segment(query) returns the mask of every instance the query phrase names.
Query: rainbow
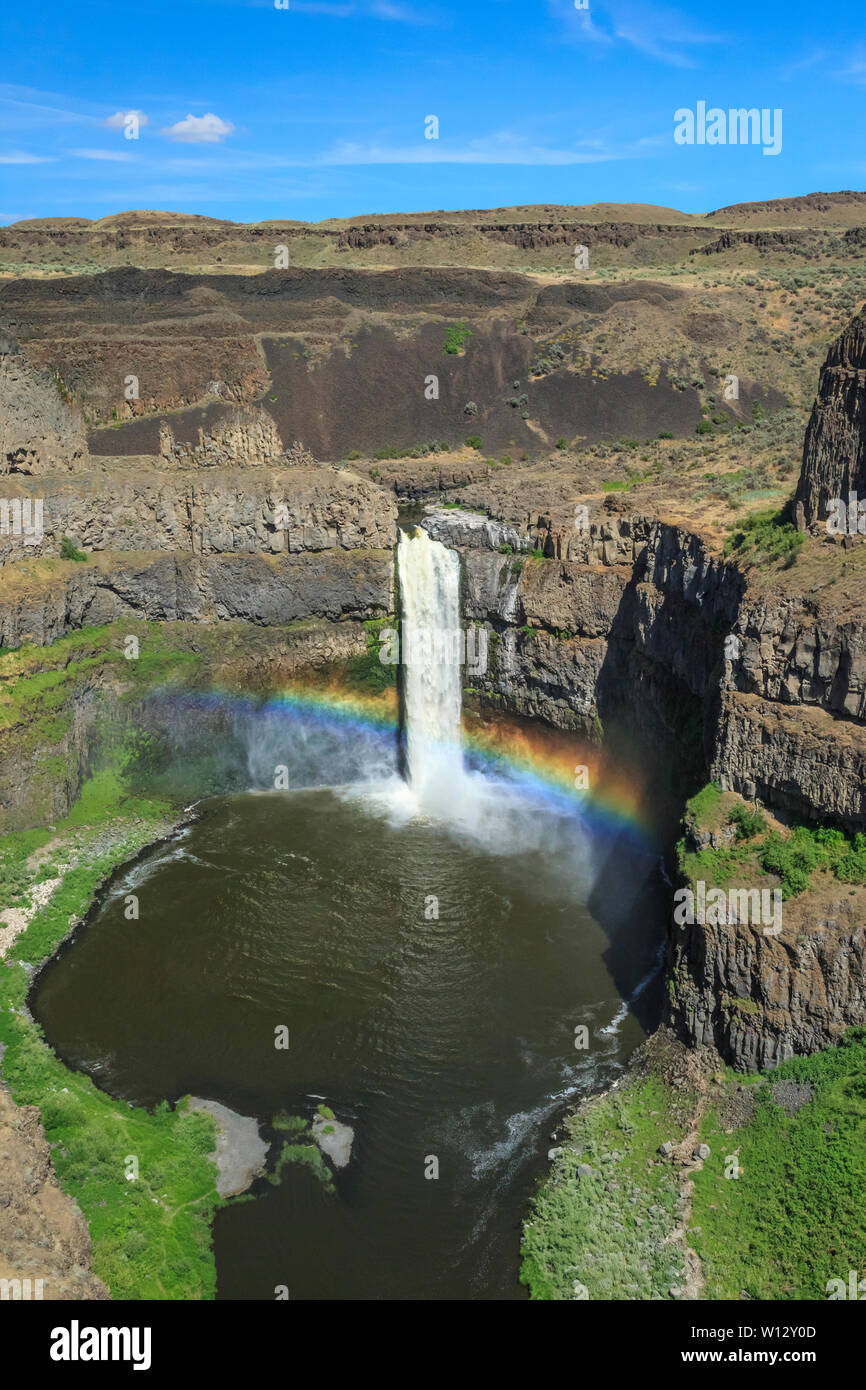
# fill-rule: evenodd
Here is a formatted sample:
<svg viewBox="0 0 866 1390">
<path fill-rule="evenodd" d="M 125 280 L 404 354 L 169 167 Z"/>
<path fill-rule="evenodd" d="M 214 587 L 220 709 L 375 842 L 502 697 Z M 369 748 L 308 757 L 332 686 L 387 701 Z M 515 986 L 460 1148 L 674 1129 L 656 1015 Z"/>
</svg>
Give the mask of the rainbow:
<svg viewBox="0 0 866 1390">
<path fill-rule="evenodd" d="M 648 811 L 649 789 L 643 786 L 635 768 L 620 768 L 594 745 L 584 743 L 577 737 L 502 716 L 484 719 L 464 711 L 464 751 L 468 767 L 513 782 L 530 797 L 559 812 L 580 816 L 594 832 L 608 835 L 629 834 L 646 850 L 654 842 L 653 825 Z M 255 718 L 277 716 L 352 737 L 362 735 L 397 739 L 400 725 L 398 698 L 394 689 L 378 696 L 363 695 L 333 684 L 326 686 L 298 683 L 259 697 L 216 686 L 200 692 L 180 687 L 161 687 L 151 698 L 189 712 L 209 713 L 223 711 Z"/>
</svg>

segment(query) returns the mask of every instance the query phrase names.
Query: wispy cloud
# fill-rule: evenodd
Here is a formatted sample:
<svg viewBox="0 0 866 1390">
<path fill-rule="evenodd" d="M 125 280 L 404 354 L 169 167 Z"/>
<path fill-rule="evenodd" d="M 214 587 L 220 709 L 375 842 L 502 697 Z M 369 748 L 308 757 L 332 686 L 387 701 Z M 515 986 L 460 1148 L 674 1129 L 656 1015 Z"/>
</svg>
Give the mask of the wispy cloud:
<svg viewBox="0 0 866 1390">
<path fill-rule="evenodd" d="M 27 152 L 17 151 L 13 151 L 6 153 L 0 153 L 0 164 L 9 165 L 27 165 L 40 164 L 52 162 L 51 157 L 39 156 Z"/>
<path fill-rule="evenodd" d="M 610 0 L 604 5 L 593 4 L 592 14 L 574 8 L 573 0 L 549 0 L 550 8 L 561 20 L 568 36 L 579 42 L 592 41 L 599 47 L 623 44 L 657 61 L 676 67 L 695 67 L 699 62 L 689 50 L 728 42 L 726 36 L 699 28 L 678 10 L 630 0 Z"/>
<path fill-rule="evenodd" d="M 189 114 L 182 120 L 169 127 L 162 128 L 161 133 L 176 141 L 200 144 L 217 144 L 234 132 L 235 126 L 230 122 L 226 122 L 212 112 L 199 117 Z"/>
<path fill-rule="evenodd" d="M 428 4 L 411 5 L 394 0 L 348 0 L 347 4 L 336 0 L 289 0 L 289 7 L 292 13 L 343 19 L 367 17 L 389 22 L 420 26 L 437 25 L 440 17 Z M 251 8 L 274 8 L 273 0 L 247 0 Z"/>
<path fill-rule="evenodd" d="M 8 83 L 0 83 L 0 126 L 6 128 L 29 129 L 66 125 L 71 123 L 98 124 L 98 117 L 81 110 L 73 110 L 57 103 L 68 101 L 66 97 Z"/>
<path fill-rule="evenodd" d="M 646 140 L 623 146 L 607 145 L 600 141 L 583 141 L 571 147 L 558 148 L 537 144 L 516 133 L 505 130 L 458 145 L 453 145 L 445 141 L 421 141 L 401 147 L 375 143 L 365 144 L 348 141 L 341 142 L 307 162 L 317 166 L 453 164 L 494 165 L 561 166 L 600 163 L 637 157 L 654 141 Z"/>
<path fill-rule="evenodd" d="M 858 47 L 854 53 L 842 67 L 833 74 L 843 81 L 861 85 L 866 84 L 866 53 L 863 49 Z"/>
<path fill-rule="evenodd" d="M 96 161 L 117 162 L 129 162 L 133 157 L 130 153 L 122 151 L 116 151 L 93 148 L 70 149 L 69 153 L 77 158 Z"/>
<path fill-rule="evenodd" d="M 787 64 L 781 69 L 781 75 L 784 80 L 789 80 L 801 73 L 813 68 L 824 61 L 827 55 L 825 50 L 820 48 L 813 50 L 803 57 Z"/>
</svg>

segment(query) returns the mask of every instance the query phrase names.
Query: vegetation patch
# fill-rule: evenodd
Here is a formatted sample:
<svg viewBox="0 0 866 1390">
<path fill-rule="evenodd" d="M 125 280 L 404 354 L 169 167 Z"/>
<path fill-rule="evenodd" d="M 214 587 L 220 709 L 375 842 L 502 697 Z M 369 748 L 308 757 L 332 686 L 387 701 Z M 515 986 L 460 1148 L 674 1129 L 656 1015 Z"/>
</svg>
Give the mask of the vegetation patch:
<svg viewBox="0 0 866 1390">
<path fill-rule="evenodd" d="M 88 1077 L 68 1069 L 46 1044 L 40 1027 L 24 1011 L 33 968 L 48 958 L 92 903 L 97 888 L 113 869 L 169 829 L 165 805 L 130 798 L 115 774 L 107 773 L 87 784 L 74 813 L 55 827 L 60 843 L 55 853 L 63 881 L 0 962 L 0 1043 L 4 1044 L 3 1077 L 16 1103 L 39 1107 L 59 1184 L 80 1206 L 91 1230 L 94 1271 L 117 1299 L 198 1299 L 214 1297 L 216 1279 L 209 1226 L 218 1203 L 215 1168 L 209 1156 L 216 1146 L 213 1120 L 201 1113 L 182 1113 L 163 1103 L 152 1112 L 102 1094 Z M 6 837 L 4 867 L 19 866 L 13 889 L 21 898 L 27 857 L 44 831 Z"/>
<path fill-rule="evenodd" d="M 735 830 L 735 844 L 691 851 L 685 839 L 677 844 L 680 871 L 691 883 L 702 879 L 709 886 L 721 886 L 735 877 L 773 875 L 778 879 L 784 900 L 800 895 L 811 887 L 813 873 L 823 872 L 843 883 L 866 884 L 866 834 L 858 831 L 852 838 L 836 827 L 796 824 L 785 832 L 770 828 L 762 813 L 710 783 L 687 803 L 687 817 L 695 830 L 718 822 L 720 805 L 728 801 L 727 822 Z"/>
<path fill-rule="evenodd" d="M 465 323 L 461 321 L 447 329 L 443 346 L 446 354 L 457 355 L 462 353 L 466 343 L 471 335 L 471 331 Z"/>
<path fill-rule="evenodd" d="M 660 1145 L 681 1140 L 693 1099 L 680 1095 L 655 1075 L 634 1075 L 622 1086 L 583 1103 L 564 1123 L 565 1138 L 549 1174 L 535 1196 L 523 1235 L 521 1281 L 528 1286 L 532 1300 L 669 1298 L 671 1289 L 681 1289 L 685 1278 L 683 1253 L 671 1240 L 675 1230 L 680 1193 L 678 1171 L 659 1154 Z"/>
<path fill-rule="evenodd" d="M 734 556 L 748 564 L 782 562 L 786 568 L 794 563 L 800 550 L 805 542 L 805 534 L 800 532 L 777 511 L 757 512 L 742 522 L 733 532 L 726 544 L 725 553 Z"/>
<path fill-rule="evenodd" d="M 384 663 L 379 659 L 382 649 L 380 640 L 384 630 L 397 628 L 396 618 L 389 618 L 367 620 L 364 624 L 366 636 L 366 650 L 364 654 L 353 658 L 346 664 L 345 683 L 349 689 L 375 696 L 397 687 L 397 665 L 393 663 Z"/>
<path fill-rule="evenodd" d="M 734 1128 L 725 1123 L 724 1103 L 717 1104 L 702 1123 L 701 1138 L 712 1152 L 694 1178 L 691 1239 L 701 1260 L 706 1281 L 705 1298 L 736 1301 L 744 1293 L 753 1300 L 827 1299 L 832 1279 L 846 1282 L 852 1268 L 860 1279 L 866 1266 L 866 1233 L 863 1222 L 863 1193 L 866 1188 L 866 1029 L 855 1029 L 837 1046 L 808 1057 L 791 1059 L 756 1081 L 752 1118 Z M 801 1087 L 797 1109 L 785 1103 L 787 1081 Z M 729 1072 L 729 1086 L 742 1085 L 743 1077 Z"/>
</svg>

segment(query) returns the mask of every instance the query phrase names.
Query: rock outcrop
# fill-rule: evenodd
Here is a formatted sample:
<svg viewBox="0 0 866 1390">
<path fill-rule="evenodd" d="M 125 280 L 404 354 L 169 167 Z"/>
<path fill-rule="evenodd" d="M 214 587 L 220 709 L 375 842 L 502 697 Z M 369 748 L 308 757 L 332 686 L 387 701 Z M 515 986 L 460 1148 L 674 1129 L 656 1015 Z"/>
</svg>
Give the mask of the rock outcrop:
<svg viewBox="0 0 866 1390">
<path fill-rule="evenodd" d="M 49 1301 L 108 1300 L 108 1290 L 92 1272 L 90 1233 L 78 1204 L 61 1190 L 54 1175 L 48 1143 L 36 1106 L 16 1107 L 7 1089 L 0 1083 L 0 1281 L 0 1300 Z"/>
<path fill-rule="evenodd" d="M 693 1047 L 709 1044 L 742 1071 L 774 1067 L 791 1056 L 808 1054 L 839 1042 L 849 1027 L 866 1025 L 866 926 L 864 922 L 864 890 L 834 881 L 831 886 L 784 902 L 778 935 L 750 922 L 672 924 L 669 932 L 667 1018 Z"/>
<path fill-rule="evenodd" d="M 83 551 L 160 551 L 199 555 L 292 554 L 330 550 L 384 549 L 395 543 L 397 507 L 391 494 L 347 470 L 311 468 L 214 469 L 203 476 L 197 471 L 169 472 L 150 467 L 135 471 L 94 471 L 71 480 L 53 477 L 31 482 L 17 479 L 7 487 L 7 506 L 30 503 L 31 518 L 41 503 L 40 534 L 15 534 L 15 527 L 0 536 L 0 563 L 60 554 L 65 537 Z"/>
<path fill-rule="evenodd" d="M 213 467 L 238 464 L 255 465 L 277 462 L 283 452 L 283 446 L 273 418 L 261 408 L 249 409 L 236 408 L 224 417 L 216 420 L 209 432 L 199 427 L 197 443 L 176 440 L 168 421 L 161 422 L 159 435 L 160 455 L 164 460 L 183 464 Z"/>
<path fill-rule="evenodd" d="M 866 315 L 866 310 L 860 312 L 831 347 L 821 373 L 818 394 L 814 404 L 806 435 L 802 468 L 796 495 L 796 512 L 799 526 L 810 527 L 827 521 L 831 499 L 841 499 L 847 505 L 850 493 L 856 493 L 860 501 L 866 498 Z"/>
<path fill-rule="evenodd" d="M 337 550 L 279 557 L 245 554 L 199 557 L 110 552 L 87 565 L 57 566 L 48 580 L 31 587 L 20 583 L 6 593 L 0 612 L 0 645 L 14 648 L 26 643 L 45 645 L 83 627 L 136 618 L 162 622 L 198 622 L 211 624 L 233 618 L 274 628 L 314 617 L 335 620 L 382 617 L 391 610 L 393 591 L 393 557 L 391 551 Z"/>
<path fill-rule="evenodd" d="M 0 340 L 0 473 L 37 474 L 69 470 L 74 471 L 87 467 L 89 458 L 82 417 L 62 395 L 62 385 L 47 371 L 39 371 L 30 366 L 13 341 L 5 337 Z"/>
</svg>

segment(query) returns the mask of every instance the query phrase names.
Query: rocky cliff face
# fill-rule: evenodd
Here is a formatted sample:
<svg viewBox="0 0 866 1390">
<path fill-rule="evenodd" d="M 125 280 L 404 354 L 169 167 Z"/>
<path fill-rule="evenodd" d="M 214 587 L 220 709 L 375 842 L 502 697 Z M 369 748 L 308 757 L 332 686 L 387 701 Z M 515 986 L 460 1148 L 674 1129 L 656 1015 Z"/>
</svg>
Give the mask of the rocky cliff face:
<svg viewBox="0 0 866 1390">
<path fill-rule="evenodd" d="M 94 471 L 69 481 L 59 478 L 9 482 L 8 501 L 30 499 L 32 517 L 39 499 L 42 504 L 41 535 L 0 534 L 0 564 L 60 554 L 65 536 L 83 551 L 159 551 L 198 555 L 291 554 L 329 550 L 387 549 L 395 543 L 397 507 L 391 494 L 349 472 L 315 468 L 209 470 L 204 477 L 196 470 L 163 471 L 152 468 Z"/>
<path fill-rule="evenodd" d="M 108 1300 L 109 1292 L 91 1270 L 91 1242 L 88 1227 L 76 1202 L 60 1189 L 53 1172 L 49 1147 L 36 1107 L 30 1106 L 16 1107 L 6 1088 L 0 1083 L 0 1153 L 4 1159 L 0 1176 L 0 1208 L 4 1212 L 0 1228 L 0 1281 L 11 1281 L 10 1298 L 33 1300 Z"/>
<path fill-rule="evenodd" d="M 7 591 L 0 612 L 0 646 L 16 648 L 25 643 L 48 644 L 83 627 L 136 618 L 162 622 L 215 622 L 236 619 L 272 628 L 307 619 L 367 619 L 387 615 L 393 601 L 393 557 L 391 551 L 340 550 L 275 558 L 264 555 L 180 556 L 133 552 L 104 554 L 88 564 L 56 566 L 33 586 L 21 581 Z"/>
<path fill-rule="evenodd" d="M 167 462 L 197 466 L 256 465 L 277 462 L 283 453 L 283 446 L 273 418 L 260 408 L 235 408 L 224 417 L 216 420 L 212 429 L 207 431 L 199 427 L 197 442 L 177 441 L 168 421 L 159 422 L 159 449 L 161 458 Z M 217 395 L 221 393 L 222 383 L 211 383 Z M 308 456 L 309 464 L 313 463 L 312 457 Z"/>
<path fill-rule="evenodd" d="M 434 512 L 426 524 L 434 535 L 464 550 L 465 612 L 470 621 L 489 625 L 501 641 L 482 688 L 508 710 L 542 717 L 558 727 L 587 730 L 605 710 L 628 702 L 629 660 L 643 657 L 683 684 L 689 694 L 708 699 L 721 678 L 724 638 L 736 619 L 743 578 L 736 569 L 712 556 L 699 537 L 647 517 L 611 515 L 607 521 L 594 522 L 544 515 L 528 526 L 508 525 L 460 512 Z"/>
<path fill-rule="evenodd" d="M 784 902 L 778 922 L 769 933 L 754 923 L 740 922 L 671 925 L 669 945 L 667 1017 L 693 1046 L 709 1043 L 742 1070 L 770 1068 L 796 1054 L 806 1054 L 839 1042 L 848 1027 L 866 1024 L 866 891 L 827 876 L 804 894 Z M 692 849 L 701 849 L 710 841 L 719 844 L 719 837 L 686 820 L 686 839 Z M 733 838 L 731 826 L 721 835 Z"/>
<path fill-rule="evenodd" d="M 827 521 L 830 499 L 842 499 L 847 505 L 849 493 L 856 492 L 861 500 L 866 498 L 866 318 L 861 310 L 830 349 L 821 373 L 818 394 L 814 404 L 806 436 L 802 469 L 796 496 L 798 524 L 808 527 Z"/>
<path fill-rule="evenodd" d="M 0 473 L 35 474 L 79 469 L 87 466 L 89 456 L 81 415 L 66 402 L 50 372 L 32 368 L 9 339 L 4 337 L 0 342 Z"/>
</svg>

